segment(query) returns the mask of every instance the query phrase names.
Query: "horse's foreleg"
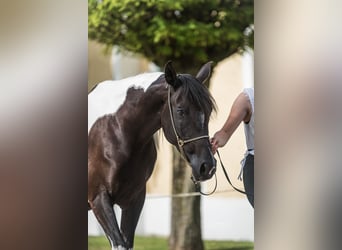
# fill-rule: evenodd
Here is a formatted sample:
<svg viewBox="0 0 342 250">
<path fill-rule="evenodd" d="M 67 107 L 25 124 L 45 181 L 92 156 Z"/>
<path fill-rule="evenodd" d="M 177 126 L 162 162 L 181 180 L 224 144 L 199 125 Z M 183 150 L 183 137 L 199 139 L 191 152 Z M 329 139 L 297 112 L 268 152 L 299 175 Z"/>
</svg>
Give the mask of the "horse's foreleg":
<svg viewBox="0 0 342 250">
<path fill-rule="evenodd" d="M 122 249 L 126 249 L 126 244 L 123 239 L 117 222 L 112 203 L 109 196 L 106 192 L 103 192 L 98 194 L 94 200 L 90 202 L 91 207 L 96 217 L 103 229 L 107 237 L 111 244 L 112 250 Z"/>
<path fill-rule="evenodd" d="M 129 249 L 133 249 L 134 237 L 135 231 L 140 215 L 142 209 L 144 204 L 146 192 L 146 186 L 139 196 L 139 197 L 134 203 L 133 202 L 129 208 L 122 210 L 121 223 L 121 229 L 124 236 L 126 237 L 128 244 Z"/>
</svg>

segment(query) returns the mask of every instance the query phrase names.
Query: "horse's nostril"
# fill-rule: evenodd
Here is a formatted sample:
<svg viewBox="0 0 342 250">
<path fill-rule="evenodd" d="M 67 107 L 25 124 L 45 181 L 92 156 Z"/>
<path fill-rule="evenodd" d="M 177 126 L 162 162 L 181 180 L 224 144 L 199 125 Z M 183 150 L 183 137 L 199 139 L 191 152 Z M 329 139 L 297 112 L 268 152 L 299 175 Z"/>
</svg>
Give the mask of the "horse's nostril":
<svg viewBox="0 0 342 250">
<path fill-rule="evenodd" d="M 202 176 L 206 174 L 208 166 L 208 164 L 207 163 L 203 163 L 200 168 L 200 175 L 202 175 Z"/>
</svg>

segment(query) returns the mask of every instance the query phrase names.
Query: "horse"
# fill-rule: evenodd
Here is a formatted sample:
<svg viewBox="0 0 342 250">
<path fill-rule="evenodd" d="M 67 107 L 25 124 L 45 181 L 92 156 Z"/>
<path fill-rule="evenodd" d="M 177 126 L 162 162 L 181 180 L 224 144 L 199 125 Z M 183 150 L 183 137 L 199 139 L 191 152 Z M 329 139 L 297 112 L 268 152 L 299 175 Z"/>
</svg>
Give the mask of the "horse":
<svg viewBox="0 0 342 250">
<path fill-rule="evenodd" d="M 92 210 L 110 243 L 112 249 L 133 249 L 135 231 L 145 199 L 146 191 L 146 183 L 153 172 L 154 164 L 156 160 L 157 152 L 153 136 L 155 132 L 162 128 L 165 138 L 178 149 L 180 153 L 192 168 L 192 178 L 197 182 L 208 180 L 213 176 L 216 170 L 216 161 L 212 153 L 208 133 L 208 124 L 210 116 L 215 107 L 215 103 L 204 83 L 210 76 L 212 69 L 211 61 L 202 66 L 195 77 L 189 74 L 177 74 L 170 61 L 165 65 L 164 72 L 143 74 L 123 80 L 124 84 L 129 87 L 123 102 L 119 108 L 110 112 L 110 106 L 115 107 L 115 93 L 111 92 L 111 86 L 121 83 L 116 81 L 99 83 L 88 95 L 88 108 L 94 110 L 95 115 L 89 118 L 92 124 L 88 133 L 88 210 Z M 116 203 L 121 209 L 121 223 L 119 227 L 113 207 Z M 104 111 L 95 106 L 101 101 L 108 104 L 103 106 Z M 136 82 L 141 82 L 140 86 L 135 86 Z"/>
</svg>

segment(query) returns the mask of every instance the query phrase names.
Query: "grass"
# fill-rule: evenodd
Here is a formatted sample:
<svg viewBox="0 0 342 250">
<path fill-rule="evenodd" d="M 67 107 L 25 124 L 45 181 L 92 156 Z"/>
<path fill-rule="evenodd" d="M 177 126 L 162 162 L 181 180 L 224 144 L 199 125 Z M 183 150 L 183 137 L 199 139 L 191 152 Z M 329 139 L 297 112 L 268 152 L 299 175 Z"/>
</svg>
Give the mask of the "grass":
<svg viewBox="0 0 342 250">
<path fill-rule="evenodd" d="M 254 246 L 253 242 L 237 241 L 204 241 L 205 249 L 208 250 L 253 250 Z M 135 243 L 134 250 L 168 250 L 167 238 L 157 237 L 135 237 Z M 109 242 L 105 236 L 96 237 L 92 236 L 88 236 L 88 250 L 109 250 L 110 248 Z"/>
</svg>

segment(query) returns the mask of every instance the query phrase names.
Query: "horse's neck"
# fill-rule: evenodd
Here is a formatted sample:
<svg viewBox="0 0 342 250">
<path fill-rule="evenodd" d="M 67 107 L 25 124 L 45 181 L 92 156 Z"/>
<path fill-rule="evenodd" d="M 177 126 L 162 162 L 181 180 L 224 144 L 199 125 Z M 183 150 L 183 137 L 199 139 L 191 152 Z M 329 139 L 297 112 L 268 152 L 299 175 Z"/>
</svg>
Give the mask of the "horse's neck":
<svg viewBox="0 0 342 250">
<path fill-rule="evenodd" d="M 126 100 L 122 106 L 116 114 L 117 118 L 121 122 L 121 127 L 125 130 L 124 133 L 130 134 L 130 138 L 134 138 L 134 143 L 142 142 L 141 143 L 147 142 L 149 138 L 151 138 L 156 131 L 161 128 L 161 119 L 160 115 L 162 110 L 166 104 L 167 92 L 166 83 L 158 83 L 150 86 L 145 92 L 141 89 L 131 89 L 127 92 L 127 96 Z"/>
</svg>

